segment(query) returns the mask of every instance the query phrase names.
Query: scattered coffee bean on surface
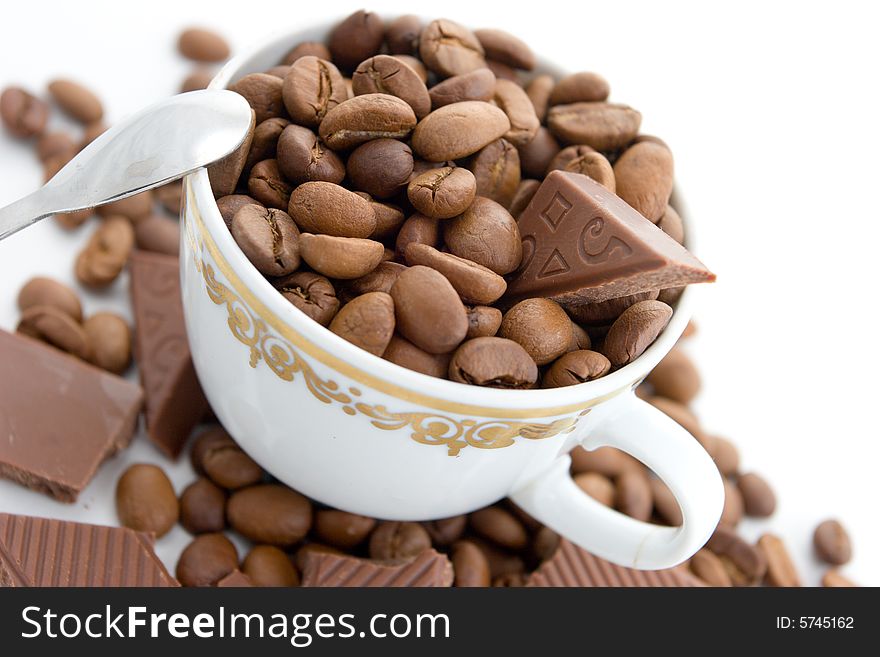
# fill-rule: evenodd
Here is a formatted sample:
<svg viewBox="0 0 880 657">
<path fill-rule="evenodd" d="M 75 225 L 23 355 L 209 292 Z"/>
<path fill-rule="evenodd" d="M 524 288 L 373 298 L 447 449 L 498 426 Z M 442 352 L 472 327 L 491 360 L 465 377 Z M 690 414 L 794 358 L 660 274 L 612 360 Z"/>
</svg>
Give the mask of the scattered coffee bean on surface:
<svg viewBox="0 0 880 657">
<path fill-rule="evenodd" d="M 668 398 L 683 404 L 688 404 L 698 395 L 701 385 L 700 376 L 690 357 L 682 350 L 678 348 L 674 348 L 666 355 L 648 376 L 646 380 L 653 388 L 655 394 Z"/>
<path fill-rule="evenodd" d="M 813 541 L 816 553 L 824 561 L 833 565 L 843 565 L 851 559 L 852 549 L 850 538 L 843 526 L 839 521 L 831 519 L 824 521 L 817 526 L 814 532 Z"/>
<path fill-rule="evenodd" d="M 164 471 L 157 466 L 148 464 L 136 464 L 129 467 L 118 480 L 116 488 L 116 505 L 119 518 L 122 525 L 138 531 L 151 532 L 160 537 L 166 534 L 177 522 L 179 515 L 179 504 L 172 485 Z"/>
<path fill-rule="evenodd" d="M 91 361 L 93 354 L 93 348 L 90 340 L 81 324 L 62 311 L 53 306 L 34 305 L 30 307 L 23 312 L 16 328 L 17 333 L 37 339 L 86 361 Z"/>
<path fill-rule="evenodd" d="M 309 500 L 295 491 L 277 484 L 261 484 L 238 490 L 230 496 L 227 506 L 227 518 L 230 524 L 237 532 L 255 542 L 283 547 L 295 544 L 306 535 L 312 524 L 312 508 Z"/>
<path fill-rule="evenodd" d="M 705 548 L 703 548 L 693 555 L 689 561 L 690 570 L 698 577 L 710 586 L 717 587 L 729 587 L 733 586 L 733 582 L 723 561 L 713 552 Z"/>
<path fill-rule="evenodd" d="M 99 367 L 115 374 L 121 374 L 126 370 L 131 362 L 132 354 L 132 341 L 131 330 L 125 319 L 113 313 L 101 312 L 90 316 L 82 325 L 91 347 L 91 361 Z"/>
<path fill-rule="evenodd" d="M 765 576 L 767 584 L 774 587 L 801 587 L 800 578 L 792 560 L 782 540 L 773 534 L 765 534 L 758 539 L 758 547 L 762 550 L 767 562 L 767 571 Z"/>
<path fill-rule="evenodd" d="M 606 506 L 610 507 L 614 507 L 615 501 L 615 487 L 613 482 L 606 476 L 597 472 L 585 472 L 574 476 L 574 483 L 589 496 Z"/>
<path fill-rule="evenodd" d="M 300 577 L 290 558 L 280 549 L 271 545 L 255 545 L 245 557 L 242 563 L 242 572 L 251 579 L 254 586 L 265 587 L 294 587 L 300 585 Z"/>
<path fill-rule="evenodd" d="M 6 129 L 14 136 L 21 138 L 28 138 L 40 135 L 44 130 L 48 121 L 49 111 L 47 104 L 27 91 L 19 87 L 6 87 L 0 95 L 0 117 Z"/>
<path fill-rule="evenodd" d="M 748 543 L 731 529 L 726 527 L 719 527 L 707 543 L 707 548 L 720 558 L 734 585 L 739 586 L 752 585 L 756 584 L 762 580 L 767 570 L 767 561 L 762 551 L 756 547 Z"/>
<path fill-rule="evenodd" d="M 218 62 L 227 59 L 230 53 L 230 49 L 224 38 L 212 31 L 201 28 L 192 27 L 182 31 L 178 41 L 178 49 L 183 56 L 196 61 L 207 62 Z"/>
<path fill-rule="evenodd" d="M 106 287 L 113 283 L 125 267 L 134 245 L 134 230 L 130 221 L 122 216 L 111 216 L 104 219 L 92 235 L 88 243 L 78 256 L 75 265 L 75 273 L 78 280 L 85 286 L 98 289 Z"/>
<path fill-rule="evenodd" d="M 82 307 L 81 302 L 76 292 L 66 285 L 53 279 L 45 277 L 36 277 L 29 280 L 20 290 L 17 301 L 20 310 L 25 311 L 32 306 L 51 306 L 65 313 L 78 322 L 82 321 Z"/>
<path fill-rule="evenodd" d="M 776 506 L 776 497 L 769 485 L 763 478 L 754 473 L 746 473 L 739 476 L 737 480 L 737 485 L 742 497 L 746 515 L 757 517 L 768 517 L 774 513 Z"/>
<path fill-rule="evenodd" d="M 857 587 L 858 585 L 835 569 L 829 569 L 823 576 L 821 581 L 822 587 Z"/>
<path fill-rule="evenodd" d="M 213 585 L 238 567 L 238 556 L 236 548 L 228 538 L 219 532 L 199 535 L 183 550 L 177 564 L 176 577 L 183 586 L 192 587 L 203 587 Z"/>
<path fill-rule="evenodd" d="M 365 541 L 376 525 L 376 519 L 360 515 L 333 509 L 316 510 L 313 531 L 318 538 L 328 544 L 343 550 L 351 550 Z"/>
<path fill-rule="evenodd" d="M 477 533 L 500 547 L 515 550 L 520 550 L 526 548 L 528 537 L 525 528 L 515 516 L 501 507 L 493 506 L 481 509 L 471 513 L 469 517 L 470 527 Z"/>
<path fill-rule="evenodd" d="M 226 494 L 222 489 L 206 478 L 199 478 L 184 489 L 180 499 L 180 523 L 188 531 L 195 534 L 222 532 L 226 525 L 225 514 Z"/>
<path fill-rule="evenodd" d="M 55 79 L 48 84 L 49 93 L 58 105 L 70 116 L 86 124 L 100 122 L 104 114 L 103 107 L 99 99 L 92 91 L 80 84 L 68 79 Z"/>
<path fill-rule="evenodd" d="M 411 558 L 426 550 L 430 549 L 431 545 L 430 537 L 425 529 L 419 523 L 409 522 L 386 521 L 380 523 L 371 534 L 368 547 L 370 557 L 374 559 L 387 560 L 399 560 Z"/>
<path fill-rule="evenodd" d="M 473 542 L 466 540 L 456 541 L 452 546 L 451 559 L 455 575 L 454 586 L 459 587 L 487 587 L 491 584 L 489 563 L 485 555 Z"/>
</svg>

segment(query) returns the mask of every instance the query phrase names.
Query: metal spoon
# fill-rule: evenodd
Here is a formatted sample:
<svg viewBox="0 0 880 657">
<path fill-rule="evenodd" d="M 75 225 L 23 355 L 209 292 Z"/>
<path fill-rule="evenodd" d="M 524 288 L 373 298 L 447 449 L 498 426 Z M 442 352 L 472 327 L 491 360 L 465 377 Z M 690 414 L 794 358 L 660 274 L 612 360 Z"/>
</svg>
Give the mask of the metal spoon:
<svg viewBox="0 0 880 657">
<path fill-rule="evenodd" d="M 121 199 L 172 181 L 222 158 L 240 145 L 248 132 L 251 120 L 251 108 L 242 96 L 227 90 L 203 90 L 178 95 L 150 107 L 117 124 L 99 137 L 76 156 L 40 189 L 0 210 L 0 240 L 49 215 L 85 209 Z"/>
</svg>

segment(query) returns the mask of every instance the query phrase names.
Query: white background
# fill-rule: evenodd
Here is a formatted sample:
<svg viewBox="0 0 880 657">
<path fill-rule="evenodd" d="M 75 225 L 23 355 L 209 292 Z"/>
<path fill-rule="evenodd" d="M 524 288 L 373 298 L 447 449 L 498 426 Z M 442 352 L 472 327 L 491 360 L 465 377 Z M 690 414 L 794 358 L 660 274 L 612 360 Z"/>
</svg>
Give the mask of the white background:
<svg viewBox="0 0 880 657">
<path fill-rule="evenodd" d="M 808 584 L 816 584 L 823 570 L 811 553 L 811 530 L 822 518 L 838 517 L 851 530 L 856 558 L 844 571 L 862 584 L 880 585 L 880 533 L 878 529 L 878 367 L 877 291 L 880 231 L 877 194 L 880 165 L 877 21 L 862 2 L 780 3 L 741 1 L 725 10 L 716 3 L 648 2 L 509 3 L 448 1 L 433 4 L 447 17 L 476 27 L 499 26 L 527 39 L 537 52 L 569 69 L 599 71 L 611 81 L 613 99 L 633 105 L 644 114 L 643 130 L 665 138 L 676 155 L 676 177 L 698 230 L 698 254 L 718 275 L 718 283 L 704 292 L 697 316 L 700 333 L 688 348 L 698 359 L 706 384 L 696 407 L 708 430 L 730 437 L 741 448 L 745 468 L 765 475 L 776 488 L 780 504 L 773 519 L 744 525 L 749 536 L 772 530 L 785 538 Z M 206 1 L 136 3 L 81 1 L 60 3 L 22 2 L 6 7 L 0 50 L 0 86 L 18 82 L 38 91 L 54 76 L 72 76 L 101 93 L 111 122 L 175 91 L 191 66 L 175 53 L 176 33 L 194 23 L 221 30 L 237 50 L 287 26 L 294 29 L 360 8 L 360 3 L 329 1 L 316 3 L 264 0 L 258 3 Z M 0 328 L 13 329 L 18 317 L 14 299 L 20 284 L 34 274 L 49 274 L 70 282 L 73 257 L 89 230 L 67 235 L 48 220 L 0 245 Z M 141 436 L 133 448 L 105 466 L 77 504 L 68 507 L 0 480 L 0 510 L 115 522 L 111 493 L 117 476 L 128 461 L 164 461 Z M 0 134 L 0 205 L 38 186 L 42 173 L 29 147 Z M 87 294 L 86 312 L 112 307 L 128 313 L 123 279 L 106 295 Z M 179 528 L 159 543 L 159 552 L 172 568 L 187 535 Z M 402 2 L 376 2 L 370 9 L 392 16 L 412 9 Z M 172 473 L 178 489 L 191 480 L 187 464 L 177 464 Z M 259 7 L 260 15 L 248 14 L 244 6 Z"/>
</svg>

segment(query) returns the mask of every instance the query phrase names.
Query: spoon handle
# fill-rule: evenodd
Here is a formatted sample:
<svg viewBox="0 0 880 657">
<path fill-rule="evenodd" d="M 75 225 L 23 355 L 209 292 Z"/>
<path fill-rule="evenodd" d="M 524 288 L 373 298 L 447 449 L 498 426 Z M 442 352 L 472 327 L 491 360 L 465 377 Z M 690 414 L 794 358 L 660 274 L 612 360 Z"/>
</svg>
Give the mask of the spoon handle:
<svg viewBox="0 0 880 657">
<path fill-rule="evenodd" d="M 22 198 L 5 207 L 0 208 L 0 240 L 22 229 L 51 214 L 51 210 L 46 211 L 43 203 L 44 197 L 39 190 Z"/>
</svg>

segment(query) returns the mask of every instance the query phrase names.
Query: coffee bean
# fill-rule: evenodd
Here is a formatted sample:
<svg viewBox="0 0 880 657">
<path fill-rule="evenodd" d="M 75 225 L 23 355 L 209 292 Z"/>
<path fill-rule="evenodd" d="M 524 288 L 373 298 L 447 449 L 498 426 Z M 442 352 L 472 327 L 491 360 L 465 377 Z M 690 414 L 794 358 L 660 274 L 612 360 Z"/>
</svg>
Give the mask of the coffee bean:
<svg viewBox="0 0 880 657">
<path fill-rule="evenodd" d="M 669 398 L 684 404 L 690 403 L 699 392 L 701 383 L 699 374 L 689 357 L 681 349 L 672 349 L 648 376 L 646 380 L 653 387 L 655 394 Z"/>
<path fill-rule="evenodd" d="M 330 33 L 327 43 L 333 59 L 344 69 L 352 69 L 364 60 L 378 53 L 382 44 L 384 32 L 384 26 L 381 19 L 377 14 L 361 10 L 352 14 L 336 26 Z"/>
<path fill-rule="evenodd" d="M 549 98 L 556 83 L 553 77 L 546 74 L 536 76 L 525 88 L 527 95 L 531 101 L 536 115 L 541 122 L 544 122 L 549 105 Z"/>
<path fill-rule="evenodd" d="M 542 387 L 547 388 L 561 387 L 578 384 L 600 378 L 610 371 L 610 363 L 606 357 L 597 352 L 579 349 L 564 354 L 556 360 L 544 375 L 542 381 Z"/>
<path fill-rule="evenodd" d="M 627 308 L 612 325 L 604 341 L 603 352 L 615 368 L 623 367 L 638 358 L 654 341 L 667 325 L 672 315 L 672 309 L 667 305 L 659 301 L 640 301 Z"/>
<path fill-rule="evenodd" d="M 466 337 L 468 340 L 479 337 L 490 337 L 495 336 L 500 326 L 502 319 L 502 312 L 496 308 L 488 306 L 470 306 L 466 307 L 468 326 Z"/>
<path fill-rule="evenodd" d="M 615 501 L 615 487 L 613 482 L 607 477 L 597 472 L 586 472 L 575 475 L 573 479 L 575 484 L 589 496 L 606 506 L 613 508 Z"/>
<path fill-rule="evenodd" d="M 604 101 L 608 98 L 610 91 L 610 86 L 604 78 L 595 73 L 589 72 L 580 72 L 566 76 L 555 83 L 549 96 L 549 105 L 556 105 L 580 102 L 595 102 Z"/>
<path fill-rule="evenodd" d="M 441 273 L 428 267 L 418 265 L 401 272 L 390 293 L 394 301 L 398 331 L 406 338 L 420 348 L 430 353 L 440 354 L 452 352 L 464 339 L 468 326 L 466 311 L 455 289 Z"/>
<path fill-rule="evenodd" d="M 782 540 L 773 534 L 765 534 L 758 539 L 758 547 L 763 553 L 767 563 L 767 568 L 765 580 L 769 586 L 778 587 L 801 587 L 800 579 L 795 566 Z"/>
<path fill-rule="evenodd" d="M 402 142 L 392 139 L 376 139 L 358 146 L 351 154 L 347 163 L 347 171 L 354 187 L 368 193 L 374 197 L 387 198 L 394 195 L 408 184 L 413 168 L 413 159 L 411 149 Z"/>
<path fill-rule="evenodd" d="M 518 146 L 519 157 L 522 174 L 534 178 L 542 178 L 553 160 L 560 151 L 560 146 L 552 134 L 547 128 L 540 126 L 535 133 L 534 137 L 526 144 Z"/>
<path fill-rule="evenodd" d="M 219 442 L 206 448 L 201 456 L 200 464 L 207 477 L 214 483 L 227 490 L 234 490 L 255 484 L 261 481 L 263 477 L 263 472 L 259 465 L 250 458 L 235 442 L 231 441 Z"/>
<path fill-rule="evenodd" d="M 528 545 L 528 535 L 522 523 L 510 512 L 497 506 L 483 508 L 473 512 L 469 516 L 469 526 L 477 533 L 500 547 L 513 550 L 522 550 Z"/>
<path fill-rule="evenodd" d="M 86 124 L 83 130 L 83 137 L 78 150 L 82 150 L 94 141 L 108 130 L 108 126 L 102 121 L 97 121 L 92 123 Z"/>
<path fill-rule="evenodd" d="M 180 93 L 206 89 L 214 77 L 214 73 L 207 69 L 196 69 L 191 73 L 181 82 Z"/>
<path fill-rule="evenodd" d="M 70 135 L 65 132 L 49 132 L 41 135 L 38 139 L 36 147 L 38 156 L 42 163 L 53 157 L 62 154 L 71 159 L 78 149 Z"/>
<path fill-rule="evenodd" d="M 252 110 L 250 127 L 241 145 L 235 150 L 220 160 L 207 167 L 211 187 L 215 198 L 231 195 L 235 193 L 244 168 L 252 141 L 256 123 L 256 113 Z"/>
<path fill-rule="evenodd" d="M 286 211 L 288 208 L 293 187 L 284 177 L 281 173 L 276 159 L 268 159 L 257 163 L 251 170 L 248 179 L 248 188 L 249 194 L 267 208 Z"/>
<path fill-rule="evenodd" d="M 198 434 L 191 448 L 190 457 L 193 468 L 198 474 L 204 474 L 203 461 L 205 457 L 211 450 L 232 447 L 240 449 L 235 442 L 222 426 L 218 425 L 213 425 Z"/>
<path fill-rule="evenodd" d="M 478 101 L 463 101 L 440 107 L 421 120 L 413 133 L 412 140 L 413 150 L 421 157 L 429 161 L 438 162 L 461 159 L 478 151 L 506 134 L 510 128 L 510 122 L 503 110 L 486 102 Z"/>
<path fill-rule="evenodd" d="M 226 196 L 220 197 L 216 202 L 221 215 L 225 223 L 230 226 L 235 215 L 243 206 L 252 204 L 265 208 L 260 202 L 250 196 L 242 194 L 232 194 Z"/>
<path fill-rule="evenodd" d="M 493 580 L 506 575 L 519 574 L 525 572 L 525 564 L 522 556 L 503 549 L 488 541 L 479 536 L 473 535 L 466 539 L 476 545 L 485 556 L 489 564 L 490 572 L 490 576 Z"/>
<path fill-rule="evenodd" d="M 638 469 L 643 467 L 639 462 L 629 455 L 612 447 L 601 447 L 591 451 L 586 450 L 580 447 L 575 447 L 570 453 L 572 460 L 572 472 L 576 474 L 587 472 L 596 472 L 612 479 L 620 476 L 629 469 Z"/>
<path fill-rule="evenodd" d="M 528 45 L 516 37 L 504 31 L 495 29 L 481 29 L 474 32 L 485 52 L 487 58 L 519 69 L 532 70 L 535 66 L 535 57 Z"/>
<path fill-rule="evenodd" d="M 520 344 L 538 365 L 548 364 L 566 352 L 572 340 L 571 322 L 560 306 L 551 300 L 543 298 L 533 298 L 519 302 L 505 313 L 498 333 L 500 337 L 510 339 Z"/>
<path fill-rule="evenodd" d="M 754 517 L 769 517 L 776 510 L 776 498 L 773 491 L 765 480 L 755 473 L 747 473 L 740 476 L 736 482 L 743 499 L 745 514 Z"/>
<path fill-rule="evenodd" d="M 680 244 L 684 244 L 685 233 L 682 219 L 672 206 L 667 205 L 666 209 L 663 215 L 656 225 L 673 239 Z"/>
<path fill-rule="evenodd" d="M 590 327 L 598 327 L 610 325 L 629 307 L 641 301 L 654 300 L 658 297 L 657 291 L 650 291 L 594 303 L 572 306 L 568 305 L 564 306 L 566 310 L 574 320 L 583 325 Z"/>
<path fill-rule="evenodd" d="M 443 77 L 461 75 L 486 66 L 483 48 L 476 36 L 468 29 L 452 21 L 441 19 L 432 21 L 422 31 L 420 35 L 419 52 L 421 59 L 430 70 Z"/>
<path fill-rule="evenodd" d="M 229 89 L 243 96 L 248 102 L 255 113 L 255 120 L 258 125 L 269 119 L 284 116 L 285 110 L 285 104 L 282 98 L 283 81 L 275 76 L 262 73 L 251 73 L 229 85 Z"/>
<path fill-rule="evenodd" d="M 75 268 L 76 277 L 83 285 L 94 288 L 103 288 L 111 284 L 119 275 L 127 262 L 134 244 L 134 230 L 129 220 L 120 216 L 112 216 L 107 218 L 100 224 L 76 259 Z"/>
<path fill-rule="evenodd" d="M 549 110 L 547 117 L 548 126 L 555 136 L 566 143 L 585 144 L 599 151 L 611 151 L 621 148 L 627 144 L 637 135 L 641 121 L 641 114 L 628 106 L 598 102 L 578 102 L 569 104 L 552 106 Z"/>
<path fill-rule="evenodd" d="M 468 540 L 461 540 L 453 544 L 450 557 L 453 565 L 454 579 L 453 585 L 457 587 L 486 587 L 490 585 L 490 568 L 488 560 L 483 552 L 472 542 Z"/>
<path fill-rule="evenodd" d="M 574 322 L 571 323 L 572 333 L 572 341 L 569 346 L 568 351 L 588 350 L 592 350 L 592 341 L 588 333 L 584 329 Z"/>
<path fill-rule="evenodd" d="M 507 285 L 503 278 L 489 269 L 478 264 L 451 254 L 441 252 L 428 245 L 413 243 L 407 247 L 406 253 L 407 265 L 423 265 L 439 271 L 449 282 L 465 303 L 474 304 L 489 304 L 500 298 L 506 290 Z"/>
<path fill-rule="evenodd" d="M 840 522 L 836 520 L 830 519 L 819 524 L 814 531 L 813 540 L 816 552 L 821 559 L 827 563 L 834 565 L 842 565 L 850 561 L 852 554 L 851 542 L 848 534 Z"/>
<path fill-rule="evenodd" d="M 295 183 L 316 182 L 341 183 L 345 176 L 345 166 L 338 155 L 324 146 L 313 132 L 307 128 L 296 125 L 289 125 L 282 131 L 277 144 L 277 160 L 279 169 L 287 179 Z"/>
<path fill-rule="evenodd" d="M 467 169 L 459 167 L 443 167 L 429 170 L 413 178 L 408 185 L 407 192 L 409 200 L 418 211 L 428 217 L 446 219 L 454 217 L 464 212 L 472 203 L 477 192 L 477 181 L 473 173 Z"/>
<path fill-rule="evenodd" d="M 382 262 L 371 272 L 360 278 L 349 281 L 344 288 L 353 298 L 370 292 L 380 292 L 389 293 L 393 285 L 400 273 L 406 269 L 406 266 L 393 262 Z"/>
<path fill-rule="evenodd" d="M 519 85 L 508 80 L 499 79 L 495 82 L 494 101 L 506 114 L 510 123 L 510 128 L 503 137 L 517 147 L 524 146 L 532 141 L 541 125 L 530 99 Z"/>
<path fill-rule="evenodd" d="M 339 302 L 332 284 L 326 277 L 310 272 L 300 271 L 272 281 L 273 286 L 292 304 L 309 317 L 324 326 L 328 325 L 338 310 Z"/>
<path fill-rule="evenodd" d="M 728 479 L 724 479 L 723 483 L 725 498 L 721 516 L 719 520 L 719 526 L 726 526 L 734 529 L 741 521 L 744 514 L 744 504 L 742 496 L 737 487 Z"/>
<path fill-rule="evenodd" d="M 112 313 L 102 312 L 91 316 L 83 323 L 83 329 L 91 346 L 90 361 L 102 369 L 117 374 L 121 374 L 126 370 L 131 361 L 131 331 L 126 321 L 121 317 Z"/>
<path fill-rule="evenodd" d="M 206 478 L 199 478 L 185 489 L 180 498 L 180 523 L 188 531 L 194 534 L 198 534 L 222 531 L 225 527 L 225 513 L 226 495 L 223 490 Z"/>
<path fill-rule="evenodd" d="M 511 203 L 520 183 L 520 162 L 518 153 L 511 143 L 504 139 L 499 139 L 487 145 L 476 154 L 468 166 L 475 176 L 476 184 L 476 195 L 494 200 L 506 208 Z"/>
<path fill-rule="evenodd" d="M 395 323 L 394 304 L 390 295 L 384 292 L 370 292 L 355 298 L 340 309 L 329 325 L 329 329 L 347 341 L 374 355 L 381 357 L 393 334 Z"/>
<path fill-rule="evenodd" d="M 364 192 L 354 192 L 359 196 L 370 203 L 375 215 L 376 221 L 376 226 L 373 232 L 370 236 L 372 239 L 381 240 L 393 237 L 397 232 L 405 220 L 403 212 L 398 206 L 387 203 L 376 201 L 368 194 Z"/>
<path fill-rule="evenodd" d="M 347 150 L 370 140 L 384 138 L 404 138 L 416 127 L 416 117 L 410 105 L 395 96 L 377 93 L 356 96 L 341 103 L 327 112 L 319 127 L 319 136 L 333 150 Z"/>
<path fill-rule="evenodd" d="M 276 158 L 278 141 L 283 131 L 290 123 L 286 118 L 274 117 L 266 120 L 256 126 L 247 158 L 245 164 L 244 170 L 248 171 L 257 163 L 264 160 Z"/>
<path fill-rule="evenodd" d="M 379 524 L 370 536 L 368 551 L 371 558 L 385 560 L 401 560 L 414 557 L 423 551 L 431 548 L 431 540 L 427 532 L 420 524 L 413 522 L 384 521 Z"/>
<path fill-rule="evenodd" d="M 180 36 L 178 42 L 179 51 L 183 56 L 196 61 L 209 62 L 218 62 L 229 58 L 230 50 L 228 45 L 223 37 L 212 31 L 200 28 L 190 28 L 183 31 Z"/>
<path fill-rule="evenodd" d="M 712 441 L 712 437 L 707 435 L 702 429 L 697 417 L 685 406 L 672 400 L 658 396 L 654 396 L 646 400 L 683 427 L 697 439 L 705 449 L 711 452 L 713 447 Z"/>
<path fill-rule="evenodd" d="M 440 231 L 438 219 L 428 217 L 415 212 L 402 225 L 396 239 L 395 250 L 398 259 L 405 260 L 405 252 L 410 243 L 426 244 L 436 248 L 440 246 Z"/>
<path fill-rule="evenodd" d="M 379 93 L 395 96 L 409 104 L 418 120 L 427 115 L 431 109 L 431 99 L 425 84 L 414 69 L 399 59 L 388 55 L 378 55 L 362 61 L 352 76 L 352 88 L 355 95 Z"/>
<path fill-rule="evenodd" d="M 743 586 L 754 585 L 762 580 L 767 570 L 767 562 L 762 551 L 748 543 L 731 529 L 726 527 L 719 527 L 709 540 L 706 547 L 720 558 L 732 581 L 735 586 Z"/>
<path fill-rule="evenodd" d="M 422 29 L 422 23 L 420 17 L 413 15 L 402 15 L 389 22 L 385 27 L 384 38 L 389 50 L 393 54 L 418 54 L 419 36 Z"/>
<path fill-rule="evenodd" d="M 154 200 L 152 191 L 147 191 L 110 203 L 100 206 L 96 210 L 97 214 L 102 217 L 108 218 L 120 215 L 127 218 L 133 223 L 150 215 L 153 210 Z"/>
<path fill-rule="evenodd" d="M 353 279 L 360 278 L 376 268 L 384 256 L 384 248 L 382 244 L 372 240 L 305 233 L 300 236 L 300 246 L 302 258 L 312 269 L 330 278 L 343 279 Z"/>
<path fill-rule="evenodd" d="M 154 195 L 165 210 L 165 211 L 176 218 L 180 218 L 183 202 L 183 198 L 184 190 L 181 181 L 174 181 L 156 188 Z"/>
<path fill-rule="evenodd" d="M 18 295 L 17 301 L 19 309 L 23 311 L 35 306 L 50 306 L 59 310 L 78 322 L 82 320 L 82 307 L 79 297 L 73 289 L 53 279 L 45 277 L 36 277 L 29 280 L 21 289 Z"/>
<path fill-rule="evenodd" d="M 710 586 L 717 587 L 732 587 L 733 583 L 723 561 L 710 550 L 703 548 L 691 557 L 689 564 L 690 570 L 699 578 Z"/>
<path fill-rule="evenodd" d="M 83 123 L 91 123 L 100 121 L 104 114 L 102 104 L 95 94 L 85 87 L 78 83 L 68 79 L 55 79 L 48 84 L 49 93 L 58 105 L 70 116 Z"/>
<path fill-rule="evenodd" d="M 177 522 L 179 515 L 179 504 L 172 485 L 164 471 L 155 465 L 145 464 L 135 464 L 128 467 L 117 482 L 115 495 L 117 512 L 121 525 L 142 532 L 152 532 L 158 537 L 165 535 Z"/>
<path fill-rule="evenodd" d="M 712 449 L 710 453 L 718 468 L 721 474 L 725 476 L 732 476 L 737 474 L 739 470 L 739 454 L 737 448 L 729 441 L 721 437 L 716 436 L 712 441 Z"/>
<path fill-rule="evenodd" d="M 446 378 L 450 358 L 449 354 L 432 354 L 419 348 L 404 338 L 395 334 L 391 339 L 382 355 L 384 359 L 411 370 L 439 378 Z"/>
<path fill-rule="evenodd" d="M 179 255 L 180 230 L 179 222 L 161 215 L 154 214 L 137 222 L 134 227 L 135 241 L 138 249 L 171 255 Z"/>
<path fill-rule="evenodd" d="M 487 102 L 493 99 L 495 92 L 496 77 L 488 68 L 480 68 L 471 72 L 451 77 L 435 85 L 429 89 L 432 110 L 436 110 L 444 106 L 465 101 L 483 101 Z"/>
<path fill-rule="evenodd" d="M 345 550 L 351 550 L 361 544 L 373 530 L 377 521 L 373 518 L 333 509 L 323 509 L 315 513 L 314 533 L 319 539 L 335 547 Z"/>
<path fill-rule="evenodd" d="M 673 158 L 668 148 L 654 142 L 645 141 L 632 145 L 623 152 L 614 164 L 614 173 L 617 195 L 655 224 L 664 216 L 673 188 Z"/>
<path fill-rule="evenodd" d="M 330 51 L 324 43 L 313 41 L 306 41 L 299 43 L 295 46 L 287 53 L 282 61 L 284 65 L 290 66 L 302 57 L 311 56 L 328 61 L 332 59 Z"/>
<path fill-rule="evenodd" d="M 309 500 L 295 491 L 277 484 L 262 484 L 241 489 L 233 493 L 227 504 L 227 517 L 230 524 L 238 533 L 255 542 L 284 547 L 298 543 L 308 532 L 312 523 L 312 509 Z"/>
<path fill-rule="evenodd" d="M 657 477 L 651 477 L 649 480 L 655 512 L 669 525 L 677 527 L 683 525 L 683 516 L 679 505 L 673 494 L 669 488 L 662 480 Z"/>
<path fill-rule="evenodd" d="M 843 575 L 836 569 L 829 569 L 823 576 L 821 581 L 822 587 L 858 587 L 858 585 Z"/>
<path fill-rule="evenodd" d="M 233 237 L 246 256 L 261 273 L 270 276 L 283 276 L 296 270 L 300 263 L 300 236 L 298 228 L 291 217 L 286 212 L 273 208 L 264 208 L 252 205 L 246 205 L 235 214 L 230 229 Z"/>
<path fill-rule="evenodd" d="M 643 469 L 628 469 L 617 478 L 615 496 L 616 508 L 625 514 L 638 520 L 646 521 L 650 518 L 653 508 L 653 499 L 649 480 Z"/>
<path fill-rule="evenodd" d="M 90 209 L 68 213 L 60 213 L 55 215 L 55 220 L 60 226 L 66 230 L 72 230 L 79 227 L 92 216 L 92 210 Z"/>
<path fill-rule="evenodd" d="M 525 389 L 532 388 L 537 380 L 538 373 L 536 364 L 522 346 L 511 340 L 498 337 L 479 337 L 464 342 L 454 353 L 449 366 L 449 378 L 457 382 L 490 387 L 510 389 Z"/>
<path fill-rule="evenodd" d="M 291 560 L 283 551 L 273 545 L 255 545 L 246 556 L 242 564 L 242 572 L 249 577 L 255 586 L 264 587 L 294 587 L 300 585 L 300 577 Z"/>
<path fill-rule="evenodd" d="M 291 68 L 284 79 L 282 87 L 283 102 L 292 120 L 296 123 L 309 128 L 317 128 L 328 112 L 348 99 L 348 93 L 342 76 L 338 69 L 328 60 L 311 55 L 307 55 L 299 58 L 291 64 Z"/>
<path fill-rule="evenodd" d="M 178 561 L 176 571 L 176 577 L 183 586 L 190 587 L 203 587 L 213 585 L 238 567 L 238 555 L 235 547 L 230 540 L 220 533 L 211 533 L 198 536 L 183 550 Z"/>
<path fill-rule="evenodd" d="M 443 237 L 450 251 L 458 256 L 478 263 L 501 275 L 509 274 L 518 268 L 522 257 L 522 244 L 519 231 L 514 219 L 504 207 L 488 198 L 477 196 L 469 208 L 459 216 L 443 223 Z"/>
<path fill-rule="evenodd" d="M 540 186 L 540 181 L 532 179 L 523 179 L 520 183 L 508 209 L 512 217 L 518 219 L 519 215 L 524 211 L 531 201 Z"/>
<path fill-rule="evenodd" d="M 614 193 L 616 188 L 615 174 L 611 164 L 604 155 L 585 145 L 575 145 L 564 148 L 555 155 L 548 166 L 548 171 L 562 170 L 585 175 L 602 185 Z"/>
<path fill-rule="evenodd" d="M 452 517 L 430 521 L 426 521 L 421 523 L 430 536 L 432 541 L 435 546 L 443 547 L 451 545 L 459 540 L 463 534 L 467 525 L 467 515 L 459 515 Z"/>
<path fill-rule="evenodd" d="M 44 130 L 48 121 L 48 104 L 21 88 L 17 87 L 6 87 L 0 95 L 0 117 L 6 129 L 14 136 L 21 138 L 30 138 L 41 134 Z"/>
</svg>

